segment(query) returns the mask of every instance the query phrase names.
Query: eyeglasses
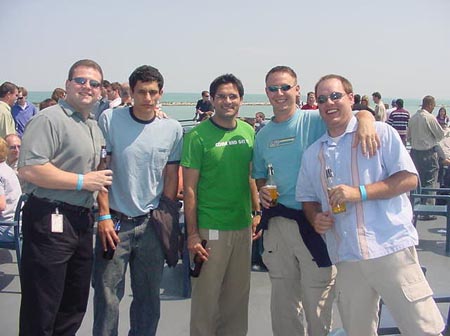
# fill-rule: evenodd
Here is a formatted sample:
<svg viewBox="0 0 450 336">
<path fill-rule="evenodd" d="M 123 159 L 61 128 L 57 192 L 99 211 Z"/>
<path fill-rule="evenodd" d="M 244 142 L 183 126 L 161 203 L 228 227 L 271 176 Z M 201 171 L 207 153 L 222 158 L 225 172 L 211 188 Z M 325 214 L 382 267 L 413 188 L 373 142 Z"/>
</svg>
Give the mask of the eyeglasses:
<svg viewBox="0 0 450 336">
<path fill-rule="evenodd" d="M 232 101 L 236 100 L 240 97 L 238 95 L 234 94 L 227 95 L 221 94 L 217 94 L 216 93 L 215 98 L 221 100 L 227 100 L 225 99 L 229 98 L 231 102 Z"/>
<path fill-rule="evenodd" d="M 280 90 L 284 92 L 288 91 L 294 86 L 288 85 L 283 85 L 277 86 L 273 85 L 275 86 L 270 86 L 266 88 L 271 92 L 278 92 L 276 91 Z"/>
<path fill-rule="evenodd" d="M 333 101 L 333 102 L 339 100 L 343 97 L 344 94 L 339 92 L 332 92 L 329 96 L 323 95 L 318 96 L 317 101 L 318 104 L 323 104 L 327 102 L 328 100 L 329 99 Z"/>
<path fill-rule="evenodd" d="M 20 100 L 24 98 L 23 96 L 21 97 L 17 97 L 18 100 Z"/>
<path fill-rule="evenodd" d="M 80 85 L 85 85 L 88 81 L 89 83 L 89 85 L 93 88 L 98 88 L 102 85 L 101 84 L 99 81 L 95 80 L 88 80 L 87 78 L 81 77 L 76 77 L 72 79 L 74 82 Z"/>
<path fill-rule="evenodd" d="M 19 149 L 21 148 L 21 145 L 12 145 L 14 146 L 9 146 L 9 148 L 10 150 Z"/>
<path fill-rule="evenodd" d="M 207 98 L 211 97 L 209 95 L 204 95 L 203 97 Z"/>
</svg>

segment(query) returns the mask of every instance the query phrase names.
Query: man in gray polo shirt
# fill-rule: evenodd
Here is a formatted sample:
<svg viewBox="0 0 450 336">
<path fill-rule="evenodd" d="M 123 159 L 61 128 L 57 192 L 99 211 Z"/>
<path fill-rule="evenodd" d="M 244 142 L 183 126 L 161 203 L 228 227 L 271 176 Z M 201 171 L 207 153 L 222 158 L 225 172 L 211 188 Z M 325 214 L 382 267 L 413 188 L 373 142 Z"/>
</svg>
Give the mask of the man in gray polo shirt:
<svg viewBox="0 0 450 336">
<path fill-rule="evenodd" d="M 25 181 L 24 190 L 30 196 L 23 210 L 23 249 L 21 275 L 22 297 L 20 315 L 20 335 L 74 335 L 80 326 L 85 313 L 88 299 L 92 262 L 93 217 L 91 211 L 94 201 L 95 191 L 105 191 L 112 182 L 112 170 L 97 171 L 101 147 L 105 143 L 102 134 L 95 121 L 88 118 L 100 94 L 100 85 L 103 76 L 101 67 L 92 60 L 80 60 L 70 68 L 66 86 L 67 95 L 66 99 L 40 113 L 28 123 L 23 137 L 18 166 L 19 176 Z"/>
</svg>

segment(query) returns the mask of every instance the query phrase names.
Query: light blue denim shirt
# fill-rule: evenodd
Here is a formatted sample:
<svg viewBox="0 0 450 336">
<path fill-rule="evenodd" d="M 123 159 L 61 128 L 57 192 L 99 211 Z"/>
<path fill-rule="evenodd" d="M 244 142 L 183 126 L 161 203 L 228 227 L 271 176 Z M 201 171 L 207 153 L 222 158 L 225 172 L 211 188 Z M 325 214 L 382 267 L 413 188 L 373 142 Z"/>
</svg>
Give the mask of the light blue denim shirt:
<svg viewBox="0 0 450 336">
<path fill-rule="evenodd" d="M 296 201 L 312 201 L 321 203 L 323 212 L 330 210 L 323 173 L 324 166 L 328 166 L 334 171 L 336 183 L 356 186 L 369 184 L 384 180 L 388 177 L 400 171 L 407 171 L 417 175 L 416 169 L 397 132 L 386 123 L 376 122 L 376 129 L 381 141 L 381 146 L 376 155 L 370 158 L 362 154 L 360 147 L 354 149 L 354 156 L 352 160 L 352 140 L 357 127 L 357 120 L 353 116 L 344 134 L 336 143 L 326 132 L 321 138 L 308 148 L 304 155 L 296 187 Z M 412 210 L 407 194 L 402 194 L 390 199 L 380 199 L 358 202 L 346 203 L 347 212 L 334 215 L 335 223 L 333 228 L 324 235 L 331 260 L 335 264 L 342 261 L 351 261 L 376 258 L 390 254 L 402 249 L 418 244 L 418 234 L 412 223 Z M 358 207 L 363 210 L 358 215 Z"/>
</svg>

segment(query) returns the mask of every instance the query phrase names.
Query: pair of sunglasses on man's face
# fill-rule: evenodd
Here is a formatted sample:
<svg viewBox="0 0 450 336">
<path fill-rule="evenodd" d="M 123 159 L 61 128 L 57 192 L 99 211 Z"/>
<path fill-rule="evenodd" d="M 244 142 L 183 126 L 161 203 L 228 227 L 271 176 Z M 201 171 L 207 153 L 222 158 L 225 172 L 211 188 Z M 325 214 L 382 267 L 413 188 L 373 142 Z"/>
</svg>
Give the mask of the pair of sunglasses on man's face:
<svg viewBox="0 0 450 336">
<path fill-rule="evenodd" d="M 339 92 L 332 92 L 329 96 L 323 95 L 318 96 L 316 101 L 320 104 L 322 104 L 328 101 L 328 99 L 331 99 L 332 101 L 336 101 L 341 99 L 342 98 L 344 94 Z M 281 85 L 279 86 L 269 86 L 267 87 L 268 91 L 272 92 L 276 92 L 279 90 L 286 92 L 290 90 L 293 86 L 289 85 Z"/>
<path fill-rule="evenodd" d="M 288 91 L 294 86 L 288 85 L 282 85 L 278 86 L 274 85 L 272 86 L 268 86 L 267 89 L 268 91 L 273 92 L 278 92 L 276 91 L 280 90 L 284 92 Z"/>
<path fill-rule="evenodd" d="M 340 100 L 344 95 L 343 93 L 337 92 L 332 92 L 331 94 L 327 96 L 325 95 L 321 95 L 317 97 L 317 103 L 319 104 L 323 104 L 327 102 L 329 98 L 332 102 Z"/>
<path fill-rule="evenodd" d="M 91 88 L 98 88 L 102 85 L 101 84 L 99 81 L 95 80 L 90 80 L 86 78 L 82 77 L 76 77 L 71 80 L 74 81 L 76 83 L 80 85 L 85 85 L 88 81 Z"/>
</svg>

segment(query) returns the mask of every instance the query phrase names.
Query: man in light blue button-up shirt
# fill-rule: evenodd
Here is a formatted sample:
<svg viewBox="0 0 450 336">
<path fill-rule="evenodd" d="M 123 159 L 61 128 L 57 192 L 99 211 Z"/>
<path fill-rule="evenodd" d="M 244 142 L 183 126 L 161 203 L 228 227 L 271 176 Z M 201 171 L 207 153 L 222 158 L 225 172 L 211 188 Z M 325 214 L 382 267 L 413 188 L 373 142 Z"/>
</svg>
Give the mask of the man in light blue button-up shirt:
<svg viewBox="0 0 450 336">
<path fill-rule="evenodd" d="M 412 209 L 406 193 L 417 186 L 417 171 L 397 132 L 385 123 L 376 123 L 377 132 L 381 142 L 380 150 L 370 159 L 357 148 L 351 146 L 358 122 L 352 113 L 353 91 L 350 82 L 341 76 L 329 75 L 319 80 L 315 90 L 321 116 L 327 125 L 327 132 L 305 151 L 296 189 L 296 199 L 302 202 L 305 214 L 317 232 L 324 236 L 331 260 L 337 266 L 336 293 L 341 320 L 348 335 L 376 335 L 378 303 L 381 296 L 388 306 L 402 333 L 409 335 L 439 335 L 444 326 L 441 316 L 432 298 L 432 291 L 423 275 L 414 245 L 418 243 L 417 232 L 412 224 Z M 334 172 L 334 187 L 329 186 L 327 168 Z M 333 211 L 336 206 L 345 204 L 346 211 L 339 213 Z"/>
</svg>

